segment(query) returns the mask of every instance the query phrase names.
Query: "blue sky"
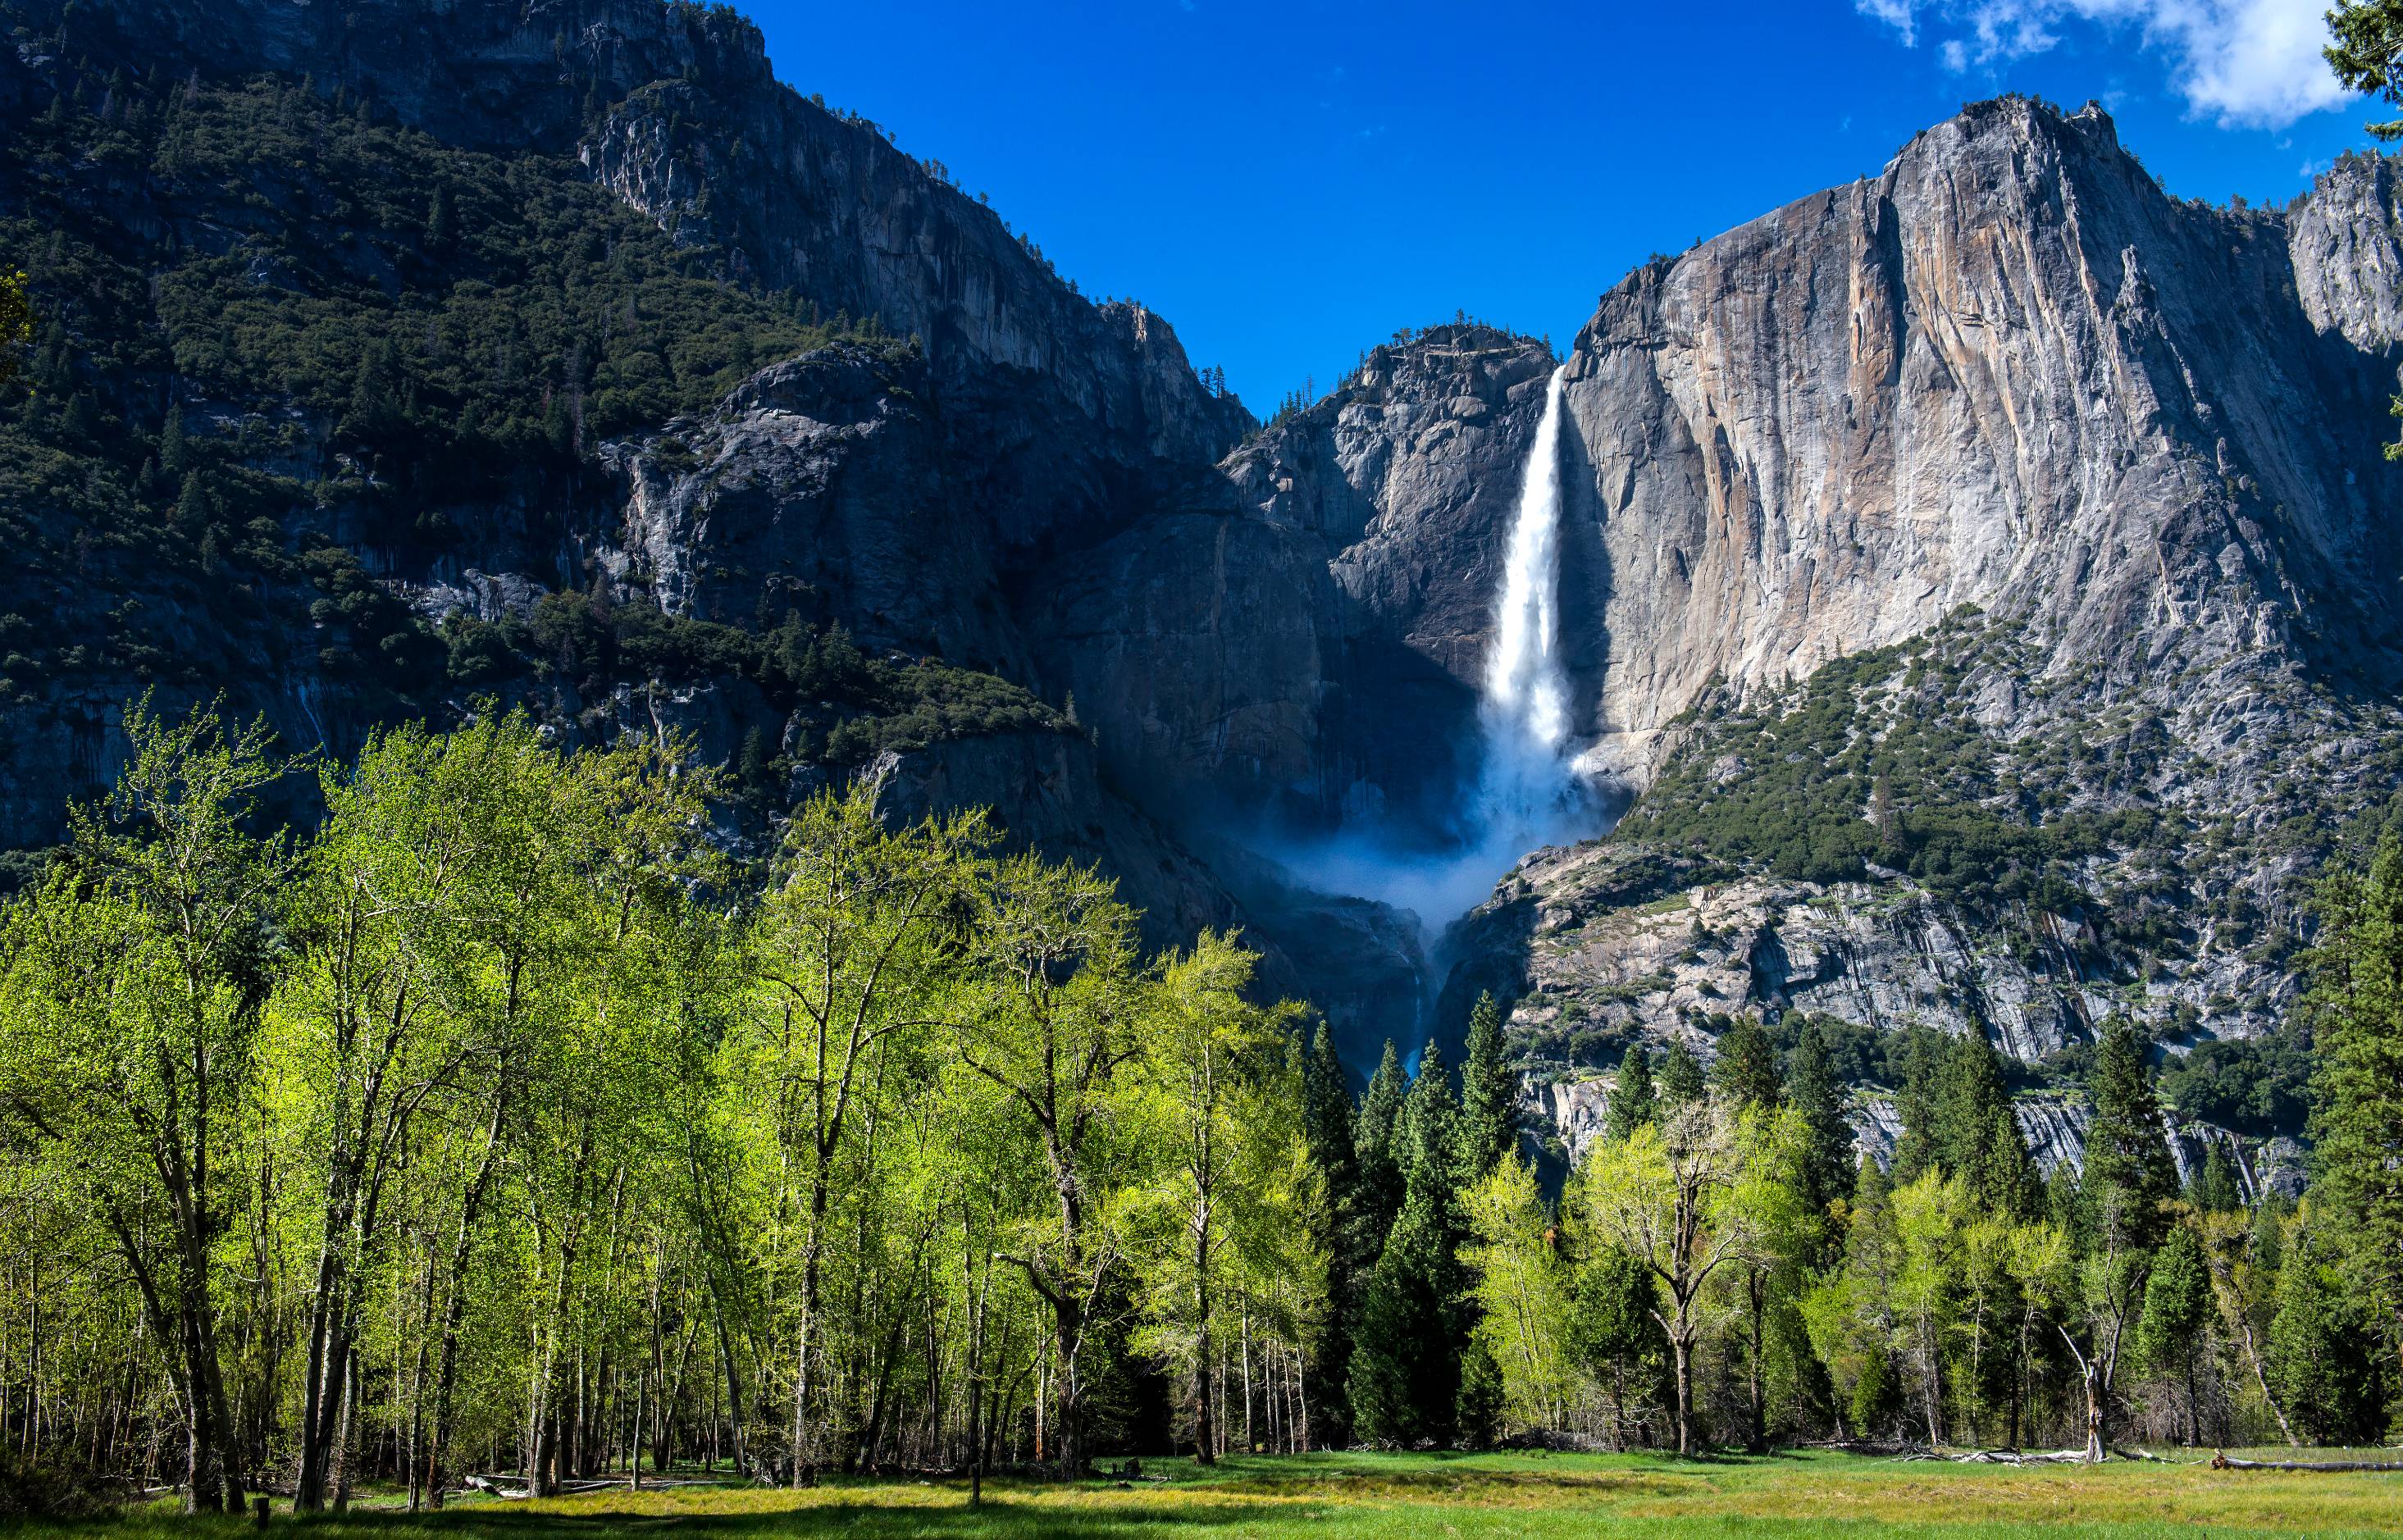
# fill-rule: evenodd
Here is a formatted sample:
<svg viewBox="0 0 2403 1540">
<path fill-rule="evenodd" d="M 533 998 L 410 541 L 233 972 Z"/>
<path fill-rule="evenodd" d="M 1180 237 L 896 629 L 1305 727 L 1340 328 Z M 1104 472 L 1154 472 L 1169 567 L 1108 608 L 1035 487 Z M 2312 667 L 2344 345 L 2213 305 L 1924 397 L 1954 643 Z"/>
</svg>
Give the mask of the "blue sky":
<svg viewBox="0 0 2403 1540">
<path fill-rule="evenodd" d="M 2341 101 L 2316 58 L 2327 0 L 1815 0 L 1628 6 L 1330 0 L 1149 0 L 1022 5 L 921 0 L 910 6 L 752 3 L 781 78 L 886 125 L 905 150 L 943 160 L 1091 294 L 1137 297 L 1171 320 L 1198 365 L 1218 364 L 1256 412 L 1312 378 L 1321 390 L 1395 328 L 1449 319 L 1457 309 L 1565 345 L 1602 293 L 1653 250 L 1674 251 L 1813 189 L 1875 173 L 1909 136 L 1973 100 L 2014 89 L 2072 105 L 2098 97 L 2115 113 L 2124 141 L 2179 195 L 2281 201 L 2308 187 L 2310 170 L 2365 140 L 2366 104 Z"/>
</svg>

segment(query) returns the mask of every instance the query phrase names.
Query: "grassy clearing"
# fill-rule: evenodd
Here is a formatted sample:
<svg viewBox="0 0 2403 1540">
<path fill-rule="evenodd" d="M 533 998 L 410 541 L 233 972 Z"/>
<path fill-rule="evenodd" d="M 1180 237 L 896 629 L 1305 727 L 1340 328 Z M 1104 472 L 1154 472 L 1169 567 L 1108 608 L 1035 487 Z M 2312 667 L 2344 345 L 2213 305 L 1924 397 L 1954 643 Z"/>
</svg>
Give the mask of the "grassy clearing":
<svg viewBox="0 0 2403 1540">
<path fill-rule="evenodd" d="M 1146 1463 L 1155 1479 L 1125 1484 L 1105 1478 L 1062 1488 L 995 1481 L 982 1509 L 969 1510 L 962 1484 L 909 1480 L 838 1482 L 806 1493 L 726 1486 L 599 1492 L 538 1504 L 470 1501 L 436 1519 L 371 1510 L 304 1526 L 326 1540 L 396 1540 L 427 1532 L 458 1540 L 590 1540 L 675 1532 L 681 1538 L 838 1534 L 881 1540 L 903 1537 L 1057 1537 L 1061 1540 L 1170 1540 L 1181 1536 L 1263 1537 L 1587 1536 L 1943 1537 L 1947 1540 L 1995 1540 L 2035 1532 L 2048 1538 L 2403 1535 L 2403 1477 L 2214 1472 L 2199 1462 L 2029 1469 L 1901 1463 L 1828 1453 L 1681 1462 L 1644 1456 L 1340 1454 L 1230 1460 L 1207 1472 L 1184 1462 Z M 247 1534 L 249 1526 L 231 1520 L 194 1523 L 161 1508 L 99 1524 L 23 1526 L 19 1534 L 105 1540 Z"/>
</svg>

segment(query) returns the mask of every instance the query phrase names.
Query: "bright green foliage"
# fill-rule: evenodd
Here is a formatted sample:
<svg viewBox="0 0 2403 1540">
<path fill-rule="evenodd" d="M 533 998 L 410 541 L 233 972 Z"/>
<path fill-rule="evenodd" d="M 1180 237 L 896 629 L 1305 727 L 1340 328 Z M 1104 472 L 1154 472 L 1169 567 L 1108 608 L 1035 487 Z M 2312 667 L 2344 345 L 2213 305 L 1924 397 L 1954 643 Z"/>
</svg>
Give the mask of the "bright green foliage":
<svg viewBox="0 0 2403 1540">
<path fill-rule="evenodd" d="M 271 986 L 269 926 L 274 892 L 290 868 L 283 847 L 248 832 L 260 796 L 276 778 L 264 725 L 229 731 L 208 714 L 170 725 L 144 701 L 127 714 L 132 757 L 106 802 L 74 810 L 71 851 L 39 890 L 6 913 L 0 1095 L 11 1145 L 39 1162 L 56 1186 L 49 1200 L 82 1213 L 92 1226 L 89 1243 L 111 1249 L 131 1278 L 149 1339 L 176 1345 L 161 1363 L 185 1427 L 187 1499 L 198 1509 L 240 1508 L 248 1461 L 239 1441 L 218 1346 L 222 1305 L 215 1246 L 252 1204 L 242 1140 L 257 1106 L 259 1014 Z"/>
<path fill-rule="evenodd" d="M 1650 1054 L 1642 1043 L 1630 1046 L 1622 1058 L 1605 1109 L 1605 1138 L 1622 1143 L 1638 1127 L 1656 1121 L 1660 1110 Z"/>
<path fill-rule="evenodd" d="M 1623 1249 L 1652 1273 L 1664 1297 L 1659 1318 L 1669 1339 L 1674 1373 L 1677 1449 L 1690 1453 L 1701 1432 L 1693 1358 L 1702 1338 L 1706 1295 L 1722 1269 L 1729 1269 L 1761 1243 L 1755 1213 L 1733 1197 L 1743 1173 L 1748 1148 L 1729 1111 L 1699 1098 L 1664 1116 L 1661 1125 L 1641 1125 L 1624 1141 L 1602 1141 L 1589 1150 L 1576 1195 L 1583 1231 L 1597 1243 Z"/>
<path fill-rule="evenodd" d="M 1533 1172 L 1513 1154 L 1466 1194 L 1463 1205 L 1473 1243 L 1464 1249 L 1478 1313 L 1470 1357 L 1464 1361 L 1463 1407 L 1467 1408 L 1477 1361 L 1493 1367 L 1509 1415 L 1518 1426 L 1564 1429 L 1577 1393 L 1572 1269 L 1556 1244 L 1556 1232 Z"/>
<path fill-rule="evenodd" d="M 1147 964 L 1132 950 L 1132 917 L 1093 874 L 1021 856 L 995 862 L 979 819 L 887 828 L 866 789 L 806 803 L 786 828 L 765 895 L 740 910 L 708 842 L 711 782 L 672 740 L 565 754 L 521 716 L 490 712 L 451 735 L 409 728 L 371 737 L 355 764 L 320 766 L 326 818 L 299 852 L 256 836 L 257 802 L 280 775 L 257 730 L 229 734 L 204 715 L 173 726 L 133 714 L 134 759 L 45 884 L 0 915 L 0 1277 L 38 1296 L 44 1354 L 29 1365 L 0 1337 L 0 1370 L 56 1424 L 104 1408 L 75 1438 L 111 1468 L 175 1433 L 201 1506 L 239 1500 L 248 1472 L 292 1469 L 301 1509 L 340 1505 L 371 1458 L 421 1505 L 497 1460 L 550 1491 L 610 1461 L 716 1459 L 770 1480 L 893 1458 L 906 1437 L 930 1460 L 1081 1462 L 1132 1421 L 1139 1361 L 1182 1367 L 1188 1434 L 1213 1455 L 1237 1437 L 1289 1448 L 1311 1436 L 1297 1391 L 1326 1279 L 1309 1214 L 1323 1203 L 1288 1011 L 1250 999 L 1251 957 L 1222 936 Z"/>
<path fill-rule="evenodd" d="M 1300 1219 L 1314 1201 L 1297 1064 L 1285 1053 L 1298 1006 L 1257 1006 L 1245 998 L 1257 959 L 1222 934 L 1204 931 L 1191 950 L 1163 960 L 1153 997 L 1138 1018 L 1139 1060 L 1130 1090 L 1129 1126 L 1160 1152 L 1151 1182 L 1131 1186 L 1115 1220 L 1128 1231 L 1145 1323 L 1132 1345 L 1174 1368 L 1187 1385 L 1193 1444 L 1204 1464 L 1214 1460 L 1223 1439 L 1214 1422 L 1213 1367 L 1245 1338 L 1249 1322 L 1273 1323 L 1282 1340 L 1297 1339 L 1323 1293 L 1325 1256 L 1311 1248 Z"/>
</svg>

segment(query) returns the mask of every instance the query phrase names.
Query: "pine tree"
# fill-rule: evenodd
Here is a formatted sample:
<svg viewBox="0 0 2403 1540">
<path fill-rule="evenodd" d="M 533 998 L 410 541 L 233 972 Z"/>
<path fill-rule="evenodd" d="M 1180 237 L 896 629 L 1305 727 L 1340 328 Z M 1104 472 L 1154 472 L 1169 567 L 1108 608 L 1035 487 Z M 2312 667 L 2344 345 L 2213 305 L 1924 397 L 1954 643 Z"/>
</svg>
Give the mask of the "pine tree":
<svg viewBox="0 0 2403 1540">
<path fill-rule="evenodd" d="M 1395 1141 L 1403 1169 L 1406 1195 L 1366 1290 L 1348 1377 L 1351 1409 L 1359 1436 L 1375 1441 L 1406 1445 L 1424 1439 L 1448 1444 L 1454 1438 L 1461 1384 L 1461 1357 L 1467 1335 L 1459 1248 L 1464 1228 L 1453 1179 L 1457 1170 L 1459 1112 L 1438 1048 L 1430 1042 L 1396 1120 Z"/>
<path fill-rule="evenodd" d="M 1632 1396 L 1640 1402 L 1663 1400 L 1661 1382 L 1669 1347 L 1657 1317 L 1658 1284 L 1651 1271 L 1624 1248 L 1605 1244 L 1577 1269 L 1570 1345 L 1598 1383 L 1609 1392 L 1613 1411 L 1612 1448 L 1623 1450 L 1632 1420 L 1629 1410 Z"/>
<path fill-rule="evenodd" d="M 771 789 L 772 759 L 763 729 L 756 725 L 747 730 L 737 760 L 736 774 L 741 785 L 757 795 L 764 795 Z"/>
<path fill-rule="evenodd" d="M 1626 1048 L 1605 1109 L 1605 1137 L 1622 1142 L 1639 1126 L 1656 1121 L 1659 1114 L 1658 1097 L 1649 1053 L 1640 1042 Z"/>
<path fill-rule="evenodd" d="M 1459 1388 L 1456 1395 L 1453 1420 L 1458 1442 L 1467 1450 L 1490 1449 L 1497 1436 L 1504 1409 L 1505 1389 L 1501 1372 L 1489 1349 L 1472 1335 L 1462 1355 Z"/>
<path fill-rule="evenodd" d="M 190 450 L 180 405 L 170 403 L 161 431 L 160 451 L 160 467 L 166 476 L 180 479 L 190 470 Z"/>
<path fill-rule="evenodd" d="M 191 471 L 184 479 L 175 509 L 176 523 L 184 531 L 196 534 L 204 531 L 215 518 L 215 502 L 200 471 Z"/>
<path fill-rule="evenodd" d="M 1323 1185 L 1321 1200 L 1309 1214 L 1314 1247 L 1327 1261 L 1326 1307 L 1307 1342 L 1312 1372 L 1304 1379 L 1313 1436 L 1331 1448 L 1349 1442 L 1349 1408 L 1341 1394 L 1349 1370 L 1353 1326 L 1360 1303 L 1360 1293 L 1384 1239 L 1377 1215 L 1363 1212 L 1353 1105 L 1330 1030 L 1323 1021 L 1313 1035 L 1303 1074 L 1303 1134 Z"/>
<path fill-rule="evenodd" d="M 2028 1221 L 2042 1216 L 2046 1209 L 2046 1185 L 2016 1117 L 2008 1104 L 1992 1109 L 1988 1131 L 1970 1189 L 1981 1211 L 1989 1215 Z"/>
<path fill-rule="evenodd" d="M 1836 1200 L 1850 1195 L 1855 1177 L 1854 1137 L 1843 1112 L 1841 1087 L 1837 1084 L 1827 1054 L 1825 1034 L 1815 1020 L 1805 1018 L 1788 1064 L 1787 1087 L 1790 1102 L 1803 1120 L 1807 1135 L 1800 1170 L 1804 1200 L 1815 1213 L 1826 1214 Z"/>
<path fill-rule="evenodd" d="M 1902 1081 L 1894 1104 L 1903 1128 L 1892 1156 L 1891 1179 L 1902 1186 L 1941 1164 L 1943 1153 L 1941 1133 L 1942 1120 L 1940 1103 L 1945 1042 L 1941 1034 L 1923 1026 L 1912 1026 L 1906 1034 Z"/>
<path fill-rule="evenodd" d="M 2123 1017 L 2106 1020 L 2087 1085 L 2092 1117 L 2086 1133 L 2084 1186 L 2101 1240 L 2146 1251 L 2159 1242 L 2168 1223 L 2164 1203 L 2177 1195 L 2176 1169 L 2164 1137 L 2159 1102 L 2134 1029 Z"/>
<path fill-rule="evenodd" d="M 1938 1085 L 1934 1136 L 1936 1163 L 1947 1175 L 1961 1175 L 1974 1191 L 1981 1186 L 1981 1169 L 1993 1132 L 1994 1111 L 2008 1107 L 2009 1098 L 1999 1060 L 1983 1031 L 1973 1029 L 1952 1038 L 1946 1046 Z"/>
<path fill-rule="evenodd" d="M 1385 1041 L 1379 1064 L 1363 1093 L 1354 1122 L 1354 1143 L 1356 1154 L 1364 1166 L 1373 1160 L 1395 1161 L 1393 1139 L 1408 1089 L 1396 1044 L 1390 1038 Z"/>
<path fill-rule="evenodd" d="M 1460 1186 L 1466 1188 L 1489 1175 L 1518 1145 L 1516 1108 L 1519 1077 L 1507 1062 L 1500 1010 L 1492 993 L 1481 994 L 1471 1013 L 1462 1074 L 1461 1155 Z"/>
<path fill-rule="evenodd" d="M 2231 1213 L 2244 1207 L 2235 1167 L 2224 1144 L 2215 1140 L 2209 1147 L 2202 1169 L 2190 1185 L 2187 1200 L 2203 1214 Z"/>
<path fill-rule="evenodd" d="M 1738 1107 L 1773 1110 L 1783 1103 L 1783 1090 L 1776 1069 L 1775 1051 L 1765 1028 L 1757 1018 L 1749 1015 L 1738 1017 L 1719 1036 L 1711 1075 L 1723 1096 Z"/>
<path fill-rule="evenodd" d="M 1984 1212 L 1999 1216 L 2033 1217 L 2042 1207 L 2042 1183 L 2013 1111 L 1999 1056 L 1982 1030 L 1953 1037 L 1946 1047 L 1939 1080 L 1932 1140 L 1938 1168 L 1947 1174 L 1959 1176 Z"/>
<path fill-rule="evenodd" d="M 1663 1055 L 1658 1076 L 1660 1110 L 1664 1116 L 1702 1100 L 1705 1092 L 1704 1075 L 1701 1066 L 1681 1039 L 1673 1039 Z"/>
<path fill-rule="evenodd" d="M 2321 1443 L 2374 1443 L 2383 1435 L 2388 1397 L 2386 1364 L 2356 1298 L 2349 1292 L 2326 1238 L 2318 1232 L 2322 1220 L 2306 1203 L 2303 1221 L 2288 1235 L 2275 1294 L 2276 1307 L 2268 1333 L 2268 1377 L 2274 1393 L 2307 1438 Z"/>
<path fill-rule="evenodd" d="M 2315 1084 L 2318 1103 L 2313 1123 L 2318 1174 L 2313 1187 L 2316 1200 L 2342 1219 L 2346 1266 L 2360 1297 L 2382 1323 L 2390 1343 L 2403 1350 L 2403 843 L 2391 834 L 2380 843 L 2365 877 L 2340 873 L 2324 884 L 2318 903 L 2324 936 L 2309 960 L 2313 984 L 2306 1005 L 2320 1061 Z"/>
<path fill-rule="evenodd" d="M 1378 1067 L 1364 1090 L 1354 1122 L 1353 1207 L 1344 1219 L 1355 1256 L 1369 1267 L 1381 1254 L 1405 1199 L 1404 1163 L 1396 1140 L 1407 1088 L 1396 1045 L 1388 1038 Z"/>
<path fill-rule="evenodd" d="M 2203 1252 L 2191 1226 L 2174 1226 L 2155 1256 L 2146 1285 L 2136 1341 L 2138 1353 L 2146 1363 L 2179 1379 L 2186 1393 L 2187 1422 L 2186 1443 L 2200 1443 L 2200 1402 L 2196 1373 L 2202 1334 L 2213 1310 L 2213 1297 Z"/>
</svg>

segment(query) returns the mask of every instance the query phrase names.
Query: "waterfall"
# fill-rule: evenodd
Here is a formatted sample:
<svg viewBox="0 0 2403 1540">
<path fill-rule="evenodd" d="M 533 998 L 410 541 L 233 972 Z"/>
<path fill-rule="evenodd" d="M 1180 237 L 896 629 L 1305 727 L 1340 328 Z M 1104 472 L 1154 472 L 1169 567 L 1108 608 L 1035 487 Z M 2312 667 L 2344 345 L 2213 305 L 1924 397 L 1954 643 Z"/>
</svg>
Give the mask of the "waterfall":
<svg viewBox="0 0 2403 1540">
<path fill-rule="evenodd" d="M 1484 754 L 1477 809 L 1484 839 L 1509 845 L 1527 837 L 1540 841 L 1577 810 L 1582 792 L 1563 756 L 1568 726 L 1567 687 L 1559 659 L 1560 431 L 1566 365 L 1553 370 L 1526 466 L 1508 541 L 1479 713 Z"/>
<path fill-rule="evenodd" d="M 1370 819 L 1323 836 L 1289 839 L 1252 848 L 1268 856 L 1295 886 L 1319 893 L 1364 896 L 1415 914 L 1432 943 L 1460 916 L 1491 895 L 1496 882 L 1533 851 L 1592 836 L 1607 826 L 1606 809 L 1570 764 L 1570 695 L 1560 654 L 1561 442 L 1565 366 L 1549 379 L 1509 531 L 1478 713 L 1479 762 L 1474 784 L 1461 786 L 1438 841 L 1431 829 L 1400 839 Z M 1438 972 L 1425 975 L 1430 1001 Z"/>
</svg>

